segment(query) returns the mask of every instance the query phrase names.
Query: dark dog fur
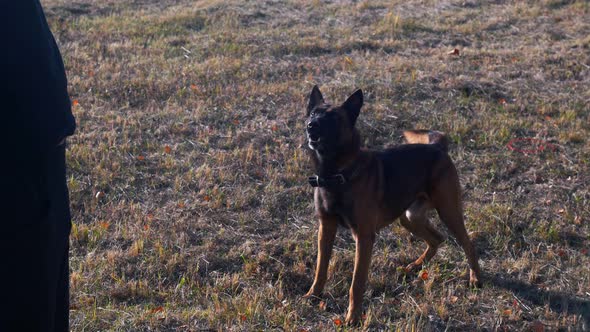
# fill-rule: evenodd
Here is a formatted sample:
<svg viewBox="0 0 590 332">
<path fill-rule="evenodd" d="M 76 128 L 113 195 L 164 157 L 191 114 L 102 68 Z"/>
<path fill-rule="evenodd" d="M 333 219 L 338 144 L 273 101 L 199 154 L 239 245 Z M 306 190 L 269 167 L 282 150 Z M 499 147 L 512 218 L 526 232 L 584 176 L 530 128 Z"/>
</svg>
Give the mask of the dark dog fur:
<svg viewBox="0 0 590 332">
<path fill-rule="evenodd" d="M 346 322 L 350 324 L 360 322 L 363 295 L 367 281 L 373 246 L 377 231 L 399 218 L 402 225 L 412 233 L 426 241 L 427 247 L 423 254 L 407 267 L 411 271 L 432 257 L 445 237 L 427 220 L 426 212 L 434 208 L 442 221 L 464 249 L 470 268 L 470 284 L 479 285 L 480 271 L 477 255 L 464 226 L 459 178 L 455 166 L 447 153 L 448 143 L 445 135 L 435 131 L 406 131 L 404 135 L 409 143 L 381 151 L 372 151 L 361 148 L 361 138 L 354 125 L 364 101 L 361 89 L 354 92 L 342 105 L 336 106 L 326 104 L 318 87 L 314 86 L 311 93 L 307 110 L 306 130 L 308 147 L 316 170 L 316 176 L 310 178 L 310 184 L 315 187 L 314 197 L 315 209 L 319 218 L 318 253 L 314 282 L 305 297 L 320 296 L 326 281 L 329 261 L 336 232 L 339 225 L 350 229 L 356 242 L 356 254 Z"/>
</svg>

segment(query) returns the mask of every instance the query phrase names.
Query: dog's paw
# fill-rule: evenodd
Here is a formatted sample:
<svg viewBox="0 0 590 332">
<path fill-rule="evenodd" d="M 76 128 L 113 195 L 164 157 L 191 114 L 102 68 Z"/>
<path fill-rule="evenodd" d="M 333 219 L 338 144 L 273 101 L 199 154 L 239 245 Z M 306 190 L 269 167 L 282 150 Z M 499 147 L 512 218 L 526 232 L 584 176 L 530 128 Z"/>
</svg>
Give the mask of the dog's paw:
<svg viewBox="0 0 590 332">
<path fill-rule="evenodd" d="M 306 300 L 319 299 L 321 295 L 320 293 L 314 292 L 311 289 L 310 291 L 306 293 L 306 294 L 302 296 L 302 299 Z"/>
<path fill-rule="evenodd" d="M 479 276 L 473 271 L 470 271 L 470 274 L 469 285 L 474 288 L 480 288 L 482 287 L 482 283 Z"/>
<path fill-rule="evenodd" d="M 418 264 L 414 262 L 413 262 L 409 264 L 404 268 L 404 272 L 407 274 L 414 272 L 416 272 L 421 266 L 421 264 Z"/>
<path fill-rule="evenodd" d="M 423 265 L 423 261 L 419 260 L 417 260 L 412 262 L 405 267 L 403 269 L 406 275 L 416 273 L 420 271 L 422 269 Z"/>
<path fill-rule="evenodd" d="M 362 322 L 362 318 L 361 311 L 359 310 L 350 310 L 350 308 L 345 319 L 345 324 L 348 326 L 359 326 Z"/>
<path fill-rule="evenodd" d="M 362 322 L 360 315 L 353 315 L 351 316 L 350 314 L 346 316 L 345 323 L 348 326 L 360 326 Z"/>
<path fill-rule="evenodd" d="M 478 289 L 482 287 L 482 283 L 478 279 L 474 279 L 470 278 L 469 283 L 470 287 L 474 288 L 478 288 Z"/>
</svg>

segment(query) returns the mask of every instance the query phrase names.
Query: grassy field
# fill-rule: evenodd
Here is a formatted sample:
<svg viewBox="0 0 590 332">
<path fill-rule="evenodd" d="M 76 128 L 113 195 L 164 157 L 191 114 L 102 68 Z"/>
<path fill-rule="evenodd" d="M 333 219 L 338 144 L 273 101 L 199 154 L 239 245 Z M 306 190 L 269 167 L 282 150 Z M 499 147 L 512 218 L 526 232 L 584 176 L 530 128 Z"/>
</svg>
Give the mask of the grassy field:
<svg viewBox="0 0 590 332">
<path fill-rule="evenodd" d="M 312 172 L 307 155 L 302 148 L 305 104 L 311 87 L 318 83 L 328 101 L 341 102 L 356 88 L 364 89 L 366 102 L 358 122 L 366 147 L 378 148 L 401 143 L 402 129 L 433 128 L 447 132 L 453 141 L 450 153 L 459 169 L 463 186 L 467 227 L 477 245 L 485 278 L 482 290 L 468 288 L 466 257 L 451 237 L 427 266 L 428 278 L 406 274 L 399 268 L 418 256 L 426 246 L 395 223 L 379 234 L 365 300 L 363 329 L 394 331 L 577 331 L 590 329 L 590 24 L 590 4 L 585 1 L 550 0 L 538 1 L 386 1 L 302 0 L 298 1 L 144 0 L 42 0 L 66 62 L 78 131 L 70 140 L 68 158 L 73 224 L 71 239 L 71 323 L 73 331 L 305 331 L 342 330 L 352 271 L 354 245 L 348 230 L 339 231 L 325 295 L 321 301 L 301 301 L 312 281 L 316 250 L 316 224 L 312 203 L 312 190 L 305 181 Z M 506 145 L 517 137 L 537 139 L 513 142 L 514 152 Z"/>
</svg>

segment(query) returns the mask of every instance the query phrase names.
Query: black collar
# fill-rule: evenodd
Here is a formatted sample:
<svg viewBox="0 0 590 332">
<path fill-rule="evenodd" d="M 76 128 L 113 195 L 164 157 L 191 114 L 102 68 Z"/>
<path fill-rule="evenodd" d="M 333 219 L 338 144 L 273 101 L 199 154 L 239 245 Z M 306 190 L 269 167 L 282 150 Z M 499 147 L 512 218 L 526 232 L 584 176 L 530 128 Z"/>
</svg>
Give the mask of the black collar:
<svg viewBox="0 0 590 332">
<path fill-rule="evenodd" d="M 352 181 L 360 172 L 361 168 L 358 162 L 354 162 L 350 167 L 346 168 L 339 173 L 322 177 L 317 174 L 308 178 L 308 183 L 313 187 L 330 188 L 341 187 Z"/>
</svg>

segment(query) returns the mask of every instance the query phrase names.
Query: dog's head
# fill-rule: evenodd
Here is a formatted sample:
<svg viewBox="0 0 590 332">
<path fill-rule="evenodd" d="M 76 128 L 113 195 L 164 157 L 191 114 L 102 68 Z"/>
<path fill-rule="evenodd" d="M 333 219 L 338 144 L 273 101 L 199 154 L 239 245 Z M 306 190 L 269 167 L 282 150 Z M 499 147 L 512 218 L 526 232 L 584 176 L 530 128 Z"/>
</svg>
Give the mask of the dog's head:
<svg viewBox="0 0 590 332">
<path fill-rule="evenodd" d="M 342 104 L 338 106 L 333 106 L 324 102 L 323 97 L 318 87 L 314 86 L 311 92 L 307 108 L 306 133 L 309 148 L 324 156 L 330 156 L 336 154 L 346 147 L 352 144 L 356 134 L 355 125 L 358 116 L 363 103 L 363 94 L 361 90 L 357 90 Z"/>
</svg>

